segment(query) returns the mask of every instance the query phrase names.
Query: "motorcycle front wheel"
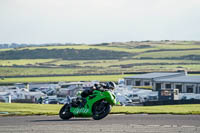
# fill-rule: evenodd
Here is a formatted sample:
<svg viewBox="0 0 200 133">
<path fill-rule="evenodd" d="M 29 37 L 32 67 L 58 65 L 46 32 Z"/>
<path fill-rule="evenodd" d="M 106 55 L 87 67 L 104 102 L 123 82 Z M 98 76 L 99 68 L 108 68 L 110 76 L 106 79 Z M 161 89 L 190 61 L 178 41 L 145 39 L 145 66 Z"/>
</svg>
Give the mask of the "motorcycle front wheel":
<svg viewBox="0 0 200 133">
<path fill-rule="evenodd" d="M 73 115 L 70 111 L 70 108 L 68 104 L 66 104 L 60 109 L 59 116 L 60 118 L 64 120 L 67 120 L 73 117 Z"/>
<path fill-rule="evenodd" d="M 110 113 L 111 109 L 111 105 L 105 101 L 103 100 L 101 101 L 96 102 L 93 106 L 93 116 L 92 116 L 94 120 L 98 120 L 102 119 L 108 115 Z"/>
</svg>

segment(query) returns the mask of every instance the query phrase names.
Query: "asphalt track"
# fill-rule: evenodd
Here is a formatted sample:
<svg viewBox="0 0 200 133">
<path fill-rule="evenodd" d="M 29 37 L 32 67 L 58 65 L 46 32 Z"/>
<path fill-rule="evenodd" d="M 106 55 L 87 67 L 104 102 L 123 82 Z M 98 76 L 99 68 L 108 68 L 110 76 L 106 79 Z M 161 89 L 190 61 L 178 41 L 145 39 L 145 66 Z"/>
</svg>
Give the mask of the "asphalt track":
<svg viewBox="0 0 200 133">
<path fill-rule="evenodd" d="M 97 121 L 90 118 L 74 118 L 70 120 L 66 121 L 60 120 L 59 116 L 18 116 L 4 117 L 0 117 L 0 133 L 58 133 L 120 133 L 124 132 L 131 133 L 131 132 L 136 133 L 200 133 L 200 115 L 145 115 L 139 114 L 137 115 L 110 115 L 103 119 Z"/>
</svg>

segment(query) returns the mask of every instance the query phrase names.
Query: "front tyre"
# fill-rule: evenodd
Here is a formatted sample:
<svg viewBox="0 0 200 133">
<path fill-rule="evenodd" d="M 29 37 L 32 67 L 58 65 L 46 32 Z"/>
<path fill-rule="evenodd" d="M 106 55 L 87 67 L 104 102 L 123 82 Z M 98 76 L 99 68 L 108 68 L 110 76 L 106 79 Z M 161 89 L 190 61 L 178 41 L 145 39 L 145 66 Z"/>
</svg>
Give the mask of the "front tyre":
<svg viewBox="0 0 200 133">
<path fill-rule="evenodd" d="M 73 115 L 70 111 L 70 109 L 69 104 L 65 104 L 60 110 L 59 115 L 60 118 L 64 120 L 67 120 L 73 117 Z"/>
<path fill-rule="evenodd" d="M 108 115 L 110 113 L 111 109 L 111 105 L 105 101 L 103 100 L 104 101 L 99 101 L 94 104 L 93 107 L 93 116 L 92 116 L 94 120 L 98 120 L 102 119 Z"/>
</svg>

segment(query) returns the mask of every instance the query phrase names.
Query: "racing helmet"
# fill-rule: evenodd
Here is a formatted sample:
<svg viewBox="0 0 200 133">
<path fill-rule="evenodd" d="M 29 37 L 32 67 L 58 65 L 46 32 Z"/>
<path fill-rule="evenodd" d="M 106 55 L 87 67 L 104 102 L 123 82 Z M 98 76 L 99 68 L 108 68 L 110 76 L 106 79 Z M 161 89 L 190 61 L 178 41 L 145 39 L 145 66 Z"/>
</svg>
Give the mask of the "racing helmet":
<svg viewBox="0 0 200 133">
<path fill-rule="evenodd" d="M 112 90 L 116 88 L 116 84 L 113 82 L 107 82 L 107 87 L 108 89 L 112 89 Z"/>
</svg>

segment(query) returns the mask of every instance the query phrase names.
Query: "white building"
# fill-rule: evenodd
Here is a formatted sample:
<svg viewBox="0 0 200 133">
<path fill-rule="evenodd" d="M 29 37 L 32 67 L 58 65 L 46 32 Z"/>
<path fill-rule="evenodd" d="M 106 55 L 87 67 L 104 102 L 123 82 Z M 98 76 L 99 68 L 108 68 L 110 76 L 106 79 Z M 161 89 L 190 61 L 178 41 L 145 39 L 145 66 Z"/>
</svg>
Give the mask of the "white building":
<svg viewBox="0 0 200 133">
<path fill-rule="evenodd" d="M 125 79 L 125 84 L 128 86 L 136 86 L 134 87 L 141 86 L 152 86 L 152 87 L 154 91 L 172 89 L 179 89 L 179 92 L 182 93 L 200 93 L 200 76 L 188 76 L 187 73 L 183 72 L 178 72 L 176 73 L 151 73 L 139 75 L 127 77 L 123 78 Z"/>
<path fill-rule="evenodd" d="M 200 94 L 200 76 L 180 76 L 178 77 L 174 77 L 162 79 L 159 79 L 155 80 L 155 84 L 154 88 L 157 89 L 179 89 L 179 93 L 193 93 Z"/>
</svg>

